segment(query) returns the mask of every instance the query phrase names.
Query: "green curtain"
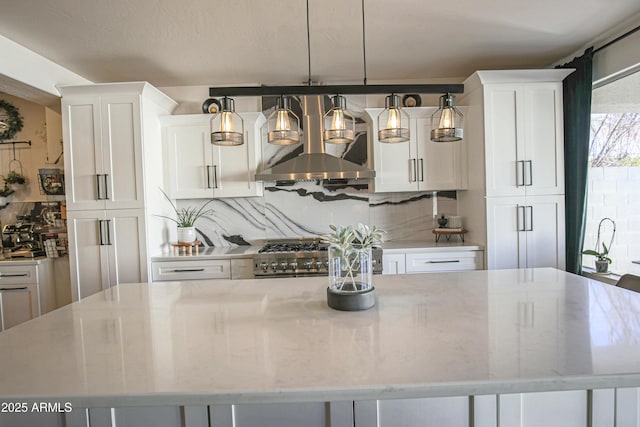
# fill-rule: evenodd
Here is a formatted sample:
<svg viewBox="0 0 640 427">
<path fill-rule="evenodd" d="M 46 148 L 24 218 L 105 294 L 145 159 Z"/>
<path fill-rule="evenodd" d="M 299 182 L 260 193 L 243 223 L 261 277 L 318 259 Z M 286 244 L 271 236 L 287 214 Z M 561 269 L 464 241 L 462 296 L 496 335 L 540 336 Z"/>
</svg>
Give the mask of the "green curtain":
<svg viewBox="0 0 640 427">
<path fill-rule="evenodd" d="M 576 70 L 564 79 L 563 86 L 565 188 L 566 261 L 566 271 L 580 275 L 582 268 L 582 249 L 584 236 L 587 194 L 587 178 L 589 163 L 590 124 L 591 112 L 593 47 L 585 51 L 584 55 L 556 68 L 572 68 Z"/>
</svg>

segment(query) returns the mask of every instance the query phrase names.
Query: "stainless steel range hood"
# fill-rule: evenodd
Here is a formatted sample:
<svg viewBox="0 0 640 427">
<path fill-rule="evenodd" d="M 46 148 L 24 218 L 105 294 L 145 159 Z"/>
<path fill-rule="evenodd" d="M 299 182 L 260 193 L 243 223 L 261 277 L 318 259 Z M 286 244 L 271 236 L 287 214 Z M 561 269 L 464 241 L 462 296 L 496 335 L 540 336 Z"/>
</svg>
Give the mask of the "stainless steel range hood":
<svg viewBox="0 0 640 427">
<path fill-rule="evenodd" d="M 303 117 L 304 139 L 303 153 L 296 157 L 259 172 L 255 176 L 256 181 L 297 181 L 338 179 L 342 180 L 357 179 L 369 179 L 375 177 L 375 171 L 362 166 L 328 154 L 325 151 L 322 132 L 323 96 L 302 96 L 303 106 Z"/>
</svg>

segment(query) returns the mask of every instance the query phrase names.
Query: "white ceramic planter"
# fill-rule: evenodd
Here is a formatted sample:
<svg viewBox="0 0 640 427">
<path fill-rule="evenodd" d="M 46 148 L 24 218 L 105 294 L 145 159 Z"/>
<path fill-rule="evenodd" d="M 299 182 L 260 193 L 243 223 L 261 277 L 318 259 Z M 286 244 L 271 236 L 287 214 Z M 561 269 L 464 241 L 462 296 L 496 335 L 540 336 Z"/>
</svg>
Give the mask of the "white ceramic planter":
<svg viewBox="0 0 640 427">
<path fill-rule="evenodd" d="M 179 243 L 193 243 L 196 239 L 196 232 L 195 227 L 177 227 L 177 239 Z"/>
</svg>

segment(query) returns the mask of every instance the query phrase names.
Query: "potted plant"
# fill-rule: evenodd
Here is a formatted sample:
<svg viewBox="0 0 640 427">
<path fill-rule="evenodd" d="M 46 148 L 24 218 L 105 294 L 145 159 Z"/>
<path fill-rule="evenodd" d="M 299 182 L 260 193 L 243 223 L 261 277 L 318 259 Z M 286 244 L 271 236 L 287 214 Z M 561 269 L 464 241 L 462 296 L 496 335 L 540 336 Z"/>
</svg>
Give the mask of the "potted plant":
<svg viewBox="0 0 640 427">
<path fill-rule="evenodd" d="M 193 243 L 196 239 L 196 232 L 194 224 L 199 218 L 214 211 L 211 209 L 205 210 L 206 206 L 213 201 L 213 199 L 209 200 L 199 208 L 194 207 L 178 208 L 164 191 L 160 189 L 165 198 L 169 201 L 175 213 L 176 218 L 160 215 L 157 216 L 171 220 L 177 224 L 177 239 L 179 243 Z"/>
<path fill-rule="evenodd" d="M 329 285 L 327 289 L 328 303 L 330 307 L 341 310 L 363 310 L 375 306 L 375 295 L 372 280 L 372 263 L 371 248 L 375 245 L 380 243 L 383 231 L 378 229 L 375 225 L 371 227 L 359 223 L 357 227 L 349 226 L 338 226 L 330 225 L 331 233 L 323 236 L 323 242 L 329 243 Z"/>
<path fill-rule="evenodd" d="M 11 186 L 11 188 L 15 191 L 21 186 L 26 183 L 26 178 L 21 174 L 15 171 L 10 171 L 7 175 L 5 179 L 5 184 L 7 184 Z"/>
<path fill-rule="evenodd" d="M 595 250 L 584 250 L 581 254 L 587 255 L 591 255 L 596 256 L 595 264 L 597 273 L 608 273 L 608 265 L 612 263 L 612 259 L 608 256 L 609 250 L 604 242 L 602 244 L 603 249 L 602 252 Z"/>
</svg>

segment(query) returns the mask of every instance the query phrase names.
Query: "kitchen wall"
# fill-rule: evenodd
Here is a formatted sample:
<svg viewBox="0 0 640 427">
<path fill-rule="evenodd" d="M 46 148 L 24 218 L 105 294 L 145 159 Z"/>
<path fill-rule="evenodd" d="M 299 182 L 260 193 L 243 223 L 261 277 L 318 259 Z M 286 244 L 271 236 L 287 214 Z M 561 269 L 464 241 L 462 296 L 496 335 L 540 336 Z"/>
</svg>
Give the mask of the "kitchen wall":
<svg viewBox="0 0 640 427">
<path fill-rule="evenodd" d="M 4 224 L 16 222 L 15 214 L 26 214 L 32 209 L 34 201 L 63 201 L 65 196 L 48 196 L 44 194 L 39 183 L 38 168 L 64 168 L 60 157 L 58 164 L 54 163 L 62 149 L 61 115 L 45 106 L 0 92 L 0 98 L 10 103 L 18 109 L 20 114 L 23 118 L 23 129 L 14 136 L 13 141 L 31 141 L 31 145 L 25 144 L 16 144 L 14 149 L 13 145 L 4 140 L 0 147 L 0 186 L 4 186 L 4 177 L 12 170 L 20 172 L 26 177 L 27 183 L 8 197 L 9 204 L 0 208 L 0 222 Z"/>
</svg>

